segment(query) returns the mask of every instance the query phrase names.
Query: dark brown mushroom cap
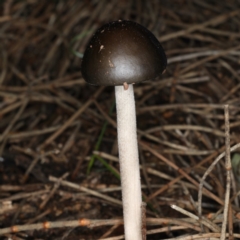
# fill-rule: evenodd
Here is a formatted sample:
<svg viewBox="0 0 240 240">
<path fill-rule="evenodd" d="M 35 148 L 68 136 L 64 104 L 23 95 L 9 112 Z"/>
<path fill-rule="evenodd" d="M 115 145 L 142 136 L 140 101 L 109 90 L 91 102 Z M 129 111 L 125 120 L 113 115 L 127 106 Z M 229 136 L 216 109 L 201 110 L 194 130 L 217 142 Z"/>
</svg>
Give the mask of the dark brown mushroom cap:
<svg viewBox="0 0 240 240">
<path fill-rule="evenodd" d="M 119 20 L 107 24 L 98 29 L 91 39 L 86 48 L 82 62 L 82 74 L 84 78 L 89 84 L 109 86 L 121 85 L 125 82 L 129 84 L 132 83 L 136 83 L 147 80 L 154 79 L 158 76 L 165 70 L 167 63 L 167 59 L 164 51 L 161 45 L 155 36 L 148 30 L 144 27 L 132 21 Z"/>
</svg>

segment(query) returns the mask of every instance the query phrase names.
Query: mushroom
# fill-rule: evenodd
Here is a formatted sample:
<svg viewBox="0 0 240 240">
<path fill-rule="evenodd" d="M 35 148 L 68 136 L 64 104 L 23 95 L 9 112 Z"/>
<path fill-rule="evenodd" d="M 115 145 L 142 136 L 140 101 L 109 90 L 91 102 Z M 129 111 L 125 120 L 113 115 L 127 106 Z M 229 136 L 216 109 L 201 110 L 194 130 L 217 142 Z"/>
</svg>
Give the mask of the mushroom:
<svg viewBox="0 0 240 240">
<path fill-rule="evenodd" d="M 96 32 L 90 40 L 87 46 L 83 57 L 81 69 L 83 77 L 90 85 L 115 86 L 116 105 L 117 113 L 117 124 L 119 157 L 122 193 L 124 224 L 125 240 L 138 240 L 142 239 L 141 230 L 141 207 L 142 203 L 140 174 L 137 138 L 136 119 L 135 102 L 134 97 L 133 84 L 148 80 L 154 79 L 160 75 L 165 70 L 167 63 L 166 56 L 162 47 L 158 40 L 149 30 L 137 23 L 131 21 L 119 20 L 106 24 L 96 31 Z"/>
</svg>

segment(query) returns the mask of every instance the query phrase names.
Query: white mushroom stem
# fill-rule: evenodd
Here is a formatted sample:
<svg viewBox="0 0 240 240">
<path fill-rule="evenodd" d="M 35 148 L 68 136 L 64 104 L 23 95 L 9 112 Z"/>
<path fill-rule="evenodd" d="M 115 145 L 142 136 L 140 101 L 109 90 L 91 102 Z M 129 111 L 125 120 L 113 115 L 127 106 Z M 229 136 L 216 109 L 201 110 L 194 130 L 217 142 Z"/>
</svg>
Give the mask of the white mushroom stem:
<svg viewBox="0 0 240 240">
<path fill-rule="evenodd" d="M 119 156 L 121 179 L 122 192 L 123 212 L 124 219 L 125 239 L 128 240 L 142 240 L 141 227 L 141 206 L 142 202 L 141 193 L 140 170 L 139 165 L 138 146 L 137 141 L 136 116 L 134 95 L 133 86 L 131 83 L 126 91 L 123 86 L 115 86 L 117 117 L 118 144 L 119 152 Z"/>
</svg>

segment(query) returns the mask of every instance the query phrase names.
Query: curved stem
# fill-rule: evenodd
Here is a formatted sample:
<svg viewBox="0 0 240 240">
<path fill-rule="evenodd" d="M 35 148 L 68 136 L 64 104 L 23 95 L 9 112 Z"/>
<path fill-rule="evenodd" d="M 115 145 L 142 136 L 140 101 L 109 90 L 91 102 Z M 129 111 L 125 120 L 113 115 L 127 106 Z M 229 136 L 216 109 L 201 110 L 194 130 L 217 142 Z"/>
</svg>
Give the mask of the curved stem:
<svg viewBox="0 0 240 240">
<path fill-rule="evenodd" d="M 136 118 L 135 104 L 133 87 L 132 83 L 127 90 L 124 90 L 123 86 L 115 86 L 117 117 L 118 142 L 119 154 L 121 180 L 122 190 L 123 212 L 124 217 L 125 239 L 128 240 L 138 240 L 142 239 L 141 230 L 141 205 L 142 201 L 141 197 L 141 193 L 140 170 L 139 165 L 138 146 L 137 141 Z"/>
</svg>

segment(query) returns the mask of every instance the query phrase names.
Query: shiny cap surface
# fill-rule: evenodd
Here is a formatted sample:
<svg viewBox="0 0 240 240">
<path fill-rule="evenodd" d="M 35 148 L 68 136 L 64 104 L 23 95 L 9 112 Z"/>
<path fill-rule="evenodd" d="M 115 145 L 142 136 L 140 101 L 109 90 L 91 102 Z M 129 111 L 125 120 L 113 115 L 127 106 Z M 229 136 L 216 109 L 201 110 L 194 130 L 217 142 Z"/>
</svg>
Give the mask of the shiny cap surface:
<svg viewBox="0 0 240 240">
<path fill-rule="evenodd" d="M 167 59 L 164 51 L 161 45 L 157 39 L 149 30 L 137 23 L 131 21 L 119 20 L 104 25 L 99 29 L 96 32 L 90 40 L 86 48 L 83 58 L 81 68 L 84 79 L 90 84 L 95 85 L 112 86 L 121 85 L 125 82 L 129 84 L 136 83 L 143 81 L 154 79 L 158 76 L 165 70 L 167 63 Z"/>
</svg>

